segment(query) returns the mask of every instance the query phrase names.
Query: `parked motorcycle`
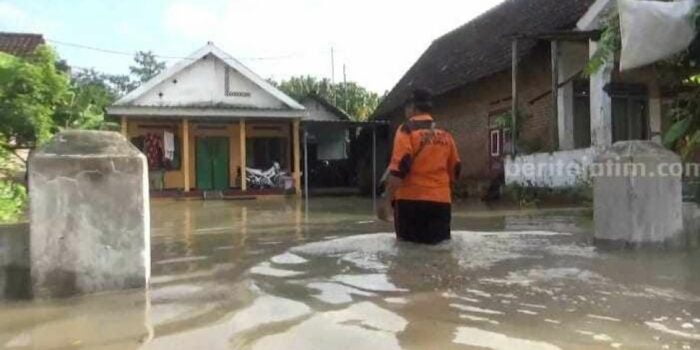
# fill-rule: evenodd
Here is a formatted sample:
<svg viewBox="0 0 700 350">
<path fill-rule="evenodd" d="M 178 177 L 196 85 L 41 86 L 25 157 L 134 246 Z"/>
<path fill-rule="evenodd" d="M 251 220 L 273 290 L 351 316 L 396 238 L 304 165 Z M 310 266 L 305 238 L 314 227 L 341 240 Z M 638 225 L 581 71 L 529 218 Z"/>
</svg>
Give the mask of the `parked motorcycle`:
<svg viewBox="0 0 700 350">
<path fill-rule="evenodd" d="M 286 174 L 281 170 L 280 163 L 274 162 L 272 167 L 266 170 L 251 168 L 246 168 L 246 180 L 249 187 L 253 189 L 264 189 L 281 188 L 281 178 Z"/>
</svg>

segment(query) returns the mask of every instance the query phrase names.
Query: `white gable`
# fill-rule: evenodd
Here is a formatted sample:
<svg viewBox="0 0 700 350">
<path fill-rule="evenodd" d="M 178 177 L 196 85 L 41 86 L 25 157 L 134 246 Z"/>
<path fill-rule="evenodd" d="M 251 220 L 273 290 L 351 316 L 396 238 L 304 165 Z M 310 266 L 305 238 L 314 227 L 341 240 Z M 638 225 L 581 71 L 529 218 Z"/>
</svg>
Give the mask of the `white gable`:
<svg viewBox="0 0 700 350">
<path fill-rule="evenodd" d="M 301 110 L 305 108 L 249 70 L 243 65 L 214 46 L 209 44 L 196 53 L 167 70 L 118 101 L 116 105 L 148 106 L 159 107 L 206 107 L 272 109 L 292 109 Z"/>
<path fill-rule="evenodd" d="M 346 119 L 337 115 L 321 103 L 315 99 L 310 97 L 307 97 L 301 101 L 302 105 L 307 109 L 308 113 L 308 118 L 305 120 L 322 121 L 341 121 Z"/>
</svg>

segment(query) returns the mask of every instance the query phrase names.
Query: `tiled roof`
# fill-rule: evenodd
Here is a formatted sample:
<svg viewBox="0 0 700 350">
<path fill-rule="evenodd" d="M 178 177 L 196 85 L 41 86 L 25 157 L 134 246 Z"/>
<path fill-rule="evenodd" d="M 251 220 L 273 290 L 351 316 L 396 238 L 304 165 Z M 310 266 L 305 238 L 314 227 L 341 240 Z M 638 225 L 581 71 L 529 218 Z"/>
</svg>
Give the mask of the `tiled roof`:
<svg viewBox="0 0 700 350">
<path fill-rule="evenodd" d="M 573 28 L 579 18 L 583 16 L 594 0 L 506 0 L 501 4 L 477 18 L 435 40 L 427 50 L 396 85 L 374 113 L 375 117 L 384 117 L 400 106 L 413 88 L 429 88 L 434 94 L 439 95 L 480 79 L 507 69 L 511 66 L 511 48 L 512 36 L 518 34 L 529 35 Z M 519 46 L 519 57 L 527 55 L 536 45 L 536 40 L 524 40 Z"/>
<path fill-rule="evenodd" d="M 25 56 L 34 52 L 39 45 L 45 44 L 45 41 L 42 35 L 38 34 L 20 33 L 0 32 L 0 52 L 2 52 L 17 56 Z"/>
</svg>

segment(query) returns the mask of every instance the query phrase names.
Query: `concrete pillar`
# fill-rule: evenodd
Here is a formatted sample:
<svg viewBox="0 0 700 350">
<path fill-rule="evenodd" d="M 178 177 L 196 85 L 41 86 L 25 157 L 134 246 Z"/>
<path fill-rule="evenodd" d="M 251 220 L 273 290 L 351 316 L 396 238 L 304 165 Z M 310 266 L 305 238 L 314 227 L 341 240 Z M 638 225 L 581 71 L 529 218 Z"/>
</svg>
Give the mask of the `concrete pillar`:
<svg viewBox="0 0 700 350">
<path fill-rule="evenodd" d="M 649 113 L 649 120 L 650 136 L 649 134 L 651 140 L 660 144 L 662 143 L 662 101 L 661 92 L 659 87 L 657 83 L 651 85 L 650 88 Z"/>
<path fill-rule="evenodd" d="M 184 188 L 184 192 L 189 192 L 191 188 L 191 180 L 190 175 L 191 171 L 190 148 L 190 143 L 189 122 L 187 119 L 183 119 L 182 124 L 182 165 Z"/>
<path fill-rule="evenodd" d="M 150 274 L 150 221 L 147 166 L 146 157 L 118 133 L 91 131 L 67 131 L 58 134 L 49 142 L 34 152 L 29 162 L 30 204 L 30 259 L 33 294 L 37 297 L 67 296 L 77 294 L 147 287 Z"/>
<path fill-rule="evenodd" d="M 635 247 L 640 246 L 682 242 L 683 232 L 682 179 L 683 166 L 679 156 L 656 143 L 649 141 L 630 141 L 617 143 L 602 151 L 589 171 L 594 180 L 594 216 L 596 241 L 606 243 L 612 242 Z"/>
<path fill-rule="evenodd" d="M 122 115 L 120 124 L 121 128 L 121 135 L 128 139 L 128 122 L 126 117 Z"/>
<path fill-rule="evenodd" d="M 295 185 L 296 193 L 298 196 L 302 196 L 301 179 L 301 156 L 300 129 L 300 120 L 294 120 L 293 123 L 293 132 L 292 130 L 293 138 L 294 164 L 293 174 Z"/>
<path fill-rule="evenodd" d="M 247 144 L 246 139 L 246 123 L 244 119 L 239 122 L 239 153 L 241 168 L 241 189 L 243 192 L 247 191 L 246 169 L 247 165 L 247 152 L 246 148 Z"/>
<path fill-rule="evenodd" d="M 590 97 L 591 101 L 590 105 L 591 115 L 591 144 L 595 147 L 603 148 L 612 145 L 612 100 L 610 96 L 604 89 L 611 82 L 614 65 L 614 57 L 609 57 L 600 69 L 590 76 Z M 598 44 L 596 41 L 590 41 L 589 49 L 591 58 L 597 52 Z"/>
<path fill-rule="evenodd" d="M 570 81 L 560 88 L 559 87 L 558 100 L 558 120 L 559 142 L 560 150 L 571 150 L 575 149 L 574 136 L 574 82 Z"/>
<path fill-rule="evenodd" d="M 559 141 L 560 140 L 559 135 L 559 90 L 558 86 L 560 81 L 560 71 L 561 67 L 559 63 L 560 56 L 559 43 L 556 39 L 551 42 L 551 68 L 552 78 L 551 82 L 552 100 L 552 110 L 550 139 L 552 143 L 551 151 L 556 151 L 560 150 Z"/>
</svg>

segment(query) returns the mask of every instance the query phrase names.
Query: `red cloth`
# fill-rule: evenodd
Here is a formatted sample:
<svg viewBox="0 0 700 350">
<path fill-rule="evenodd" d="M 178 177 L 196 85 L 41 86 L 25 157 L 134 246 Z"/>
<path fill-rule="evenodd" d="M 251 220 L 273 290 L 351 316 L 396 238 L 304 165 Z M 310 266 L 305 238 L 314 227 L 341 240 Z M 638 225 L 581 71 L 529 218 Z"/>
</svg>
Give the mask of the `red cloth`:
<svg viewBox="0 0 700 350">
<path fill-rule="evenodd" d="M 145 136 L 144 145 L 144 152 L 147 158 L 148 164 L 150 170 L 162 169 L 163 167 L 164 154 L 163 141 L 162 137 L 159 135 L 150 133 Z"/>
</svg>

